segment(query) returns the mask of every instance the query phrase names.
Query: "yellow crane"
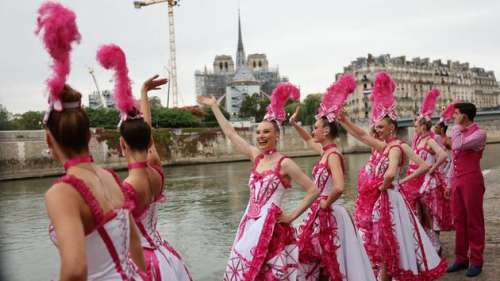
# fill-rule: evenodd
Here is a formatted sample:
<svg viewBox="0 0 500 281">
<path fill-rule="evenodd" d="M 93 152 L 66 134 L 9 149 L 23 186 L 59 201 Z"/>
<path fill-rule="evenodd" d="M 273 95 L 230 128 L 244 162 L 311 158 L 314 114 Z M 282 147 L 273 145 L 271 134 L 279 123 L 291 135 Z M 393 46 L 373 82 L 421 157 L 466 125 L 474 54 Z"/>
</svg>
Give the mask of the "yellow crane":
<svg viewBox="0 0 500 281">
<path fill-rule="evenodd" d="M 172 103 L 173 107 L 179 107 L 179 96 L 177 86 L 177 75 L 175 38 L 174 15 L 173 8 L 179 5 L 180 0 L 145 0 L 143 1 L 134 1 L 134 7 L 139 9 L 140 8 L 151 5 L 160 3 L 167 2 L 168 6 L 169 32 L 169 49 L 170 53 L 169 66 L 169 84 L 171 88 L 172 99 Z M 169 97 L 167 97 L 167 108 L 169 105 Z"/>
</svg>

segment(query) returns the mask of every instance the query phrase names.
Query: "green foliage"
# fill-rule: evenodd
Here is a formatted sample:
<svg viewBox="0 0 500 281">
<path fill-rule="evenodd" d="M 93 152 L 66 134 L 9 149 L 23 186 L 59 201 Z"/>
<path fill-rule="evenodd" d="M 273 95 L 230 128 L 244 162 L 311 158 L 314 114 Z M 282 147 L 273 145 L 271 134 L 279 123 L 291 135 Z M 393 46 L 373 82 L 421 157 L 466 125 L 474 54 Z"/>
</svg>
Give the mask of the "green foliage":
<svg viewBox="0 0 500 281">
<path fill-rule="evenodd" d="M 202 126 L 205 127 L 217 127 L 219 126 L 215 117 L 215 116 L 210 108 L 204 108 L 203 113 L 204 113 L 204 117 L 202 120 Z M 221 106 L 219 106 L 220 109 L 224 116 L 228 119 L 230 118 L 230 114 Z"/>
<path fill-rule="evenodd" d="M 38 130 L 43 128 L 43 123 L 42 123 L 44 115 L 44 112 L 40 111 L 30 111 L 20 114 L 16 114 L 15 113 L 14 118 L 11 122 L 11 129 L 18 130 Z"/>
<path fill-rule="evenodd" d="M 8 130 L 11 128 L 11 124 L 9 121 L 9 113 L 6 108 L 2 105 L 0 105 L 0 130 Z"/>
<path fill-rule="evenodd" d="M 90 121 L 90 127 L 99 128 L 105 128 L 107 129 L 116 128 L 119 121 L 119 114 L 117 110 L 113 108 L 106 108 L 101 107 L 97 108 L 87 108 L 85 109 Z"/>
<path fill-rule="evenodd" d="M 303 103 L 303 107 L 301 108 L 301 112 L 303 119 L 298 119 L 305 125 L 312 125 L 315 121 L 315 116 L 319 107 L 321 100 L 321 94 L 310 94 L 304 99 Z"/>
<path fill-rule="evenodd" d="M 244 118 L 255 117 L 255 122 L 261 122 L 266 112 L 267 107 L 270 102 L 267 97 L 263 97 L 256 95 L 246 96 L 242 103 L 239 114 L 239 116 Z"/>
<path fill-rule="evenodd" d="M 152 111 L 152 117 L 154 125 L 158 127 L 165 128 L 177 128 L 194 127 L 198 127 L 201 125 L 201 121 L 197 118 L 190 112 L 179 109 L 170 109 L 165 108 L 161 109 L 156 109 Z"/>
</svg>

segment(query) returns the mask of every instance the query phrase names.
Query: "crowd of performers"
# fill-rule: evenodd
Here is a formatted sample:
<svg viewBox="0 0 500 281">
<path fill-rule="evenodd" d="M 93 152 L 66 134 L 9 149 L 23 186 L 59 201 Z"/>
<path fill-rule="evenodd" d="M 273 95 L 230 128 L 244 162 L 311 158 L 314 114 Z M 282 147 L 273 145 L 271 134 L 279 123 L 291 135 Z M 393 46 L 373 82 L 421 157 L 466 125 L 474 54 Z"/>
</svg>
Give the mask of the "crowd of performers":
<svg viewBox="0 0 500 281">
<path fill-rule="evenodd" d="M 484 245 L 484 221 L 482 203 L 485 187 L 479 163 L 485 146 L 486 134 L 473 121 L 477 110 L 472 103 L 455 102 L 442 111 L 440 122 L 433 127 L 431 120 L 440 91 L 434 88 L 427 93 L 415 122 L 415 134 L 410 145 L 397 137 L 397 120 L 394 93 L 396 85 L 387 72 L 377 72 L 371 96 L 372 106 L 369 133 L 353 123 L 341 109 L 347 98 L 356 88 L 356 82 L 352 75 L 343 75 L 328 88 L 322 98 L 311 134 L 296 122 L 297 111 L 288 119 L 301 138 L 320 156 L 312 171 L 312 180 L 293 160 L 276 150 L 285 117 L 284 107 L 289 99 L 299 100 L 299 89 L 290 83 L 281 83 L 274 89 L 264 120 L 257 125 L 255 145 L 250 144 L 239 135 L 222 113 L 215 97 L 198 96 L 198 102 L 212 110 L 223 132 L 238 152 L 247 156 L 252 162 L 249 181 L 250 197 L 234 239 L 222 280 L 332 280 L 362 281 L 367 280 L 436 280 L 445 273 L 467 269 L 466 276 L 477 276 L 482 270 Z M 89 120 L 81 104 L 81 94 L 65 83 L 70 71 L 70 53 L 73 44 L 81 40 L 74 13 L 56 2 L 46 2 L 40 7 L 37 22 L 38 30 L 53 61 L 53 75 L 47 80 L 49 109 L 44 119 L 47 140 L 52 156 L 64 166 L 66 172 L 46 193 L 46 205 L 51 224 L 50 237 L 59 250 L 61 264 L 59 275 L 60 280 L 191 280 L 190 273 L 178 252 L 157 231 L 158 207 L 165 199 L 165 177 L 151 132 L 151 114 L 147 94 L 166 84 L 167 80 L 154 76 L 143 83 L 140 100 L 134 100 L 124 52 L 115 44 L 103 45 L 97 52 L 96 58 L 104 68 L 114 71 L 114 95 L 116 107 L 120 113 L 119 131 L 121 151 L 128 163 L 128 175 L 123 181 L 111 170 L 101 168 L 93 163 L 89 148 L 90 133 Z M 336 144 L 340 126 L 372 149 L 369 159 L 359 172 L 358 189 L 353 219 L 343 204 L 342 194 L 345 187 L 344 156 Z M 456 230 L 455 259 L 449 266 L 441 254 L 440 231 Z M 304 189 L 306 195 L 291 212 L 285 213 L 282 208 L 283 198 L 294 182 Z M 305 211 L 305 217 L 296 230 L 291 224 Z M 455 123 L 450 138 L 446 134 L 447 124 L 453 118 Z"/>
</svg>

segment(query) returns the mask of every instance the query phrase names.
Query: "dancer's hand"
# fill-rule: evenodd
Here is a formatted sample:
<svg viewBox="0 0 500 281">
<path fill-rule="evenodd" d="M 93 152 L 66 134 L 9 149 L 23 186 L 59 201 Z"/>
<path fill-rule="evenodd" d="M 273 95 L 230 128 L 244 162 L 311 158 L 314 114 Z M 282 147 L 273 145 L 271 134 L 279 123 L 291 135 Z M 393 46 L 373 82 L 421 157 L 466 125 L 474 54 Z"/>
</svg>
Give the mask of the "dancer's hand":
<svg viewBox="0 0 500 281">
<path fill-rule="evenodd" d="M 159 75 L 157 74 L 148 79 L 143 83 L 142 90 L 143 93 L 146 93 L 152 90 L 158 90 L 162 88 L 160 86 L 167 84 L 168 80 L 169 79 L 163 78 L 159 78 Z"/>
<path fill-rule="evenodd" d="M 450 188 L 448 188 L 446 187 L 444 191 L 444 195 L 445 199 L 449 200 L 451 196 L 451 192 Z"/>
<path fill-rule="evenodd" d="M 286 224 L 290 224 L 294 219 L 292 215 L 290 214 L 288 214 L 282 213 L 278 218 L 277 222 L 280 223 Z"/>
<path fill-rule="evenodd" d="M 344 113 L 343 110 L 340 110 L 337 115 L 337 120 L 340 122 L 345 122 L 346 118 Z"/>
<path fill-rule="evenodd" d="M 323 199 L 321 200 L 320 201 L 320 208 L 322 209 L 326 209 L 330 207 L 328 203 L 327 204 L 327 200 Z"/>
<path fill-rule="evenodd" d="M 300 110 L 300 106 L 297 106 L 294 113 L 292 115 L 289 120 L 289 121 L 292 126 L 296 126 L 297 125 L 296 118 L 297 120 L 297 116 Z"/>
<path fill-rule="evenodd" d="M 382 191 L 382 192 L 387 190 L 388 188 L 383 185 L 385 184 L 381 184 L 379 187 L 379 190 Z"/>
<path fill-rule="evenodd" d="M 216 98 L 213 96 L 207 97 L 209 96 L 197 96 L 197 102 L 202 105 L 210 107 L 217 106 L 218 104 Z"/>
</svg>

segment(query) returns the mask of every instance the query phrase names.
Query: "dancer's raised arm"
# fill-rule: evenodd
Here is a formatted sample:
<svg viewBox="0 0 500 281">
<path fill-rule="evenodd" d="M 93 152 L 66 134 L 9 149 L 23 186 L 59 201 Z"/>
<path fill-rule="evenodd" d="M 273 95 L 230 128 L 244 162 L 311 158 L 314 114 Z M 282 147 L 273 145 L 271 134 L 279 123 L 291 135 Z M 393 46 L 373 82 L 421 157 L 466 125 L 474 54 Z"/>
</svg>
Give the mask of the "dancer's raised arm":
<svg viewBox="0 0 500 281">
<path fill-rule="evenodd" d="M 141 111 L 143 114 L 143 118 L 146 123 L 152 128 L 152 121 L 151 112 L 148 95 L 148 92 L 152 90 L 159 90 L 161 86 L 166 84 L 168 80 L 164 78 L 158 79 L 159 75 L 155 75 L 147 80 L 143 83 L 141 90 L 141 99 L 140 103 Z M 156 165 L 161 166 L 161 160 L 155 146 L 154 139 L 151 134 L 151 145 L 148 151 L 148 161 Z"/>
<path fill-rule="evenodd" d="M 319 194 L 319 190 L 315 186 L 314 182 L 305 174 L 295 162 L 290 159 L 284 159 L 282 165 L 282 169 L 285 175 L 292 179 L 292 181 L 296 182 L 307 192 L 303 199 L 299 204 L 300 205 L 288 214 L 284 214 L 279 218 L 279 222 L 284 223 L 290 223 L 298 217 L 312 204 Z"/>
<path fill-rule="evenodd" d="M 247 156 L 253 161 L 260 152 L 257 148 L 251 145 L 240 136 L 225 117 L 221 111 L 218 104 L 217 100 L 213 96 L 209 97 L 203 96 L 198 96 L 197 99 L 198 103 L 210 107 L 215 116 L 218 123 L 226 137 L 228 137 L 232 143 L 235 147 L 237 151 Z"/>
<path fill-rule="evenodd" d="M 297 118 L 298 113 L 300 109 L 300 106 L 297 106 L 295 111 L 293 115 L 290 118 L 290 123 L 294 128 L 302 139 L 308 144 L 310 148 L 319 153 L 323 152 L 322 151 L 322 149 L 321 144 L 320 144 L 314 141 L 311 135 L 305 129 L 298 125 L 296 120 Z"/>
<path fill-rule="evenodd" d="M 353 136 L 360 141 L 369 146 L 380 152 L 381 152 L 385 149 L 386 143 L 383 141 L 379 140 L 372 136 L 364 130 L 349 120 L 343 113 L 339 113 L 337 121 L 341 124 L 341 126 L 345 128 L 347 132 Z"/>
</svg>

